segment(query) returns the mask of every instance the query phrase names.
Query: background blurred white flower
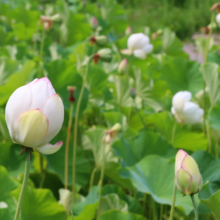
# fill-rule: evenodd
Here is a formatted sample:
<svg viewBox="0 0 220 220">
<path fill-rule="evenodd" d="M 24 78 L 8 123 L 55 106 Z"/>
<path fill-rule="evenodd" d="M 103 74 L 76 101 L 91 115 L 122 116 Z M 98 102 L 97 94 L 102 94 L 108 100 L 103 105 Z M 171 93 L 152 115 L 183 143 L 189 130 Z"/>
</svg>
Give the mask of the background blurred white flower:
<svg viewBox="0 0 220 220">
<path fill-rule="evenodd" d="M 191 93 L 187 91 L 182 91 L 175 94 L 172 100 L 172 106 L 171 111 L 172 113 L 175 117 L 178 123 L 193 124 L 197 123 L 202 122 L 203 118 L 202 118 L 204 111 L 196 104 L 190 101 L 192 97 Z"/>
<path fill-rule="evenodd" d="M 220 14 L 219 12 L 216 16 L 216 21 L 219 27 L 220 27 Z"/>
<path fill-rule="evenodd" d="M 153 45 L 151 43 L 150 45 L 150 40 L 148 36 L 147 36 L 142 33 L 135 33 L 137 34 L 133 34 L 128 38 L 127 45 L 128 49 L 125 49 L 121 50 L 122 53 L 127 55 L 131 55 L 133 53 L 134 56 L 140 58 L 140 59 L 144 59 L 146 58 L 146 54 L 150 53 L 153 49 Z"/>
</svg>

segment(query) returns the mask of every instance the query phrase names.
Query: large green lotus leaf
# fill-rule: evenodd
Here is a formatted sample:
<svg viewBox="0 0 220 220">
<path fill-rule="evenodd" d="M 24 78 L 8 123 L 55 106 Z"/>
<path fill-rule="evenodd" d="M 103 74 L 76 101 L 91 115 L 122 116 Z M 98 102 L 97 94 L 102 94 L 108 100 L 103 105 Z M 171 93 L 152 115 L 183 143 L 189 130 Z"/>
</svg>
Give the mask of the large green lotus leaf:
<svg viewBox="0 0 220 220">
<path fill-rule="evenodd" d="M 21 151 L 21 146 L 16 144 L 14 144 L 11 142 L 6 142 L 2 144 L 1 145 L 1 150 L 3 154 L 1 154 L 0 159 L 0 165 L 2 165 L 6 167 L 9 174 L 14 177 L 17 178 L 19 175 L 20 174 L 24 173 L 25 161 L 25 152 L 23 155 L 19 155 L 20 149 Z M 30 172 L 34 172 L 34 168 L 32 164 L 31 163 Z M 33 156 L 34 158 L 34 153 Z"/>
<path fill-rule="evenodd" d="M 6 45 L 8 44 L 12 44 L 13 41 L 15 36 L 13 31 L 11 30 L 13 29 L 9 30 L 5 29 L 1 24 L 0 27 L 0 33 L 1 37 L 0 46 Z M 2 51 L 1 52 L 2 54 Z"/>
<path fill-rule="evenodd" d="M 207 152 L 205 151 L 197 151 L 192 154 L 193 159 L 194 158 L 198 165 L 203 178 L 203 182 L 206 183 L 207 181 L 211 181 L 210 182 L 218 180 L 220 173 L 220 160 L 215 157 Z"/>
<path fill-rule="evenodd" d="M 0 181 L 1 185 L 0 190 L 0 202 L 2 202 L 6 203 L 8 207 L 4 209 L 1 209 L 0 207 L 0 219 L 2 219 L 13 220 L 16 208 L 16 204 L 15 204 L 13 199 L 10 195 L 10 192 L 16 188 L 18 187 L 18 183 L 11 179 L 6 169 L 2 166 L 0 166 Z"/>
<path fill-rule="evenodd" d="M 212 109 L 209 115 L 208 116 L 209 123 L 210 127 L 216 130 L 220 130 L 220 107 L 219 105 L 215 105 Z"/>
<path fill-rule="evenodd" d="M 80 41 L 82 41 L 89 37 L 92 33 L 90 25 L 86 22 L 86 16 L 83 14 L 73 14 L 71 11 L 69 14 L 69 18 L 67 23 L 67 27 L 66 27 L 68 31 L 67 33 L 67 37 L 66 46 L 68 46 Z M 77 29 L 76 26 L 75 26 L 77 23 Z"/>
<path fill-rule="evenodd" d="M 79 202 L 73 205 L 72 210 L 75 217 L 74 218 L 74 219 L 81 220 L 87 219 L 90 220 L 94 219 L 95 216 L 98 203 L 99 195 L 99 187 L 97 186 L 93 186 L 95 187 L 92 187 L 89 193 L 83 202 Z"/>
<path fill-rule="evenodd" d="M 174 160 L 163 158 L 157 155 L 150 155 L 143 158 L 140 162 L 133 166 L 128 168 L 130 174 L 130 178 L 133 184 L 138 190 L 142 192 L 151 194 L 155 201 L 159 203 L 172 205 L 172 194 L 174 183 Z M 188 196 L 183 197 L 178 191 L 176 197 L 176 202 L 175 206 L 179 208 L 184 210 L 184 212 L 188 215 L 193 209 L 192 203 L 190 197 Z"/>
<path fill-rule="evenodd" d="M 100 210 L 100 214 L 102 214 L 112 209 L 115 210 L 126 212 L 128 211 L 128 206 L 126 202 L 120 199 L 118 195 L 114 193 L 112 193 L 101 197 L 99 212 Z"/>
<path fill-rule="evenodd" d="M 67 129 L 66 127 L 62 127 L 62 128 L 58 135 L 53 139 L 52 143 L 55 143 L 61 140 L 63 140 L 63 145 L 59 151 L 53 154 L 49 155 L 46 156 L 48 163 L 48 169 L 50 169 L 50 171 L 54 172 L 59 175 L 63 183 L 64 183 L 64 179 L 65 155 L 66 137 L 67 133 Z M 85 157 L 84 153 L 81 147 L 77 146 L 76 167 L 76 183 L 79 185 L 84 185 L 89 181 L 91 168 L 89 162 Z M 72 176 L 73 156 L 73 142 L 72 135 L 71 135 L 69 144 L 68 163 L 68 184 L 72 186 Z"/>
<path fill-rule="evenodd" d="M 177 93 L 177 92 L 186 90 L 192 92 L 193 96 L 195 94 L 203 88 L 203 79 L 199 70 L 199 64 L 198 62 L 190 61 L 184 58 L 178 57 L 170 58 L 172 57 L 166 57 L 162 65 L 161 70 L 161 79 L 167 82 L 168 85 L 173 94 Z"/>
<path fill-rule="evenodd" d="M 34 189 L 29 186 L 26 189 L 22 205 L 21 212 L 21 219 L 24 220 L 34 219 L 37 220 L 58 220 L 65 219 L 67 218 L 66 213 L 62 205 L 57 202 L 53 195 L 51 191 L 47 189 Z M 20 187 L 11 192 L 11 195 L 18 199 L 20 192 Z"/>
<path fill-rule="evenodd" d="M 132 140 L 128 140 L 122 137 L 122 138 L 114 143 L 112 147 L 114 151 L 117 156 L 122 158 L 122 162 L 123 166 L 133 166 L 147 155 L 154 154 L 159 155 L 165 157 L 174 158 L 176 152 L 172 147 L 166 140 L 166 139 L 160 136 L 159 134 L 150 132 L 142 131 L 139 134 L 139 136 Z"/>
<path fill-rule="evenodd" d="M 135 72 L 134 71 L 135 85 L 134 87 L 136 92 L 137 97 L 141 98 L 142 102 L 143 102 L 144 106 L 149 106 L 153 108 L 156 112 L 161 111 L 162 109 L 161 105 L 156 101 L 154 96 L 153 95 L 153 87 L 150 79 L 143 74 L 142 73 L 140 69 L 136 68 L 134 68 Z"/>
<path fill-rule="evenodd" d="M 127 203 L 129 212 L 135 213 L 138 214 L 143 214 L 143 208 L 138 200 L 132 197 L 133 196 L 126 195 L 121 187 L 117 185 L 108 184 L 104 186 L 103 185 L 102 192 L 102 196 L 104 196 L 113 193 L 117 194 L 120 198 L 122 200 L 126 202 Z"/>
<path fill-rule="evenodd" d="M 113 220 L 111 219 L 118 220 L 146 220 L 146 218 L 140 215 L 135 214 L 131 213 L 126 213 L 115 210 L 111 210 L 105 213 L 100 217 L 99 216 L 98 220 Z"/>
<path fill-rule="evenodd" d="M 174 147 L 177 148 L 193 151 L 202 150 L 206 150 L 207 148 L 208 141 L 204 133 L 199 133 L 190 131 L 186 129 L 180 129 L 176 132 L 174 140 Z"/>
<path fill-rule="evenodd" d="M 7 81 L 8 77 L 9 77 L 14 73 L 18 72 L 19 70 L 19 63 L 17 61 L 9 59 L 5 57 L 1 57 L 0 60 L 0 85 L 4 85 Z"/>
<path fill-rule="evenodd" d="M 165 112 L 161 112 L 149 115 L 146 122 L 149 126 L 150 125 L 154 124 L 155 127 L 160 134 L 164 136 L 167 140 L 171 141 L 173 129 L 175 122 L 174 118 L 172 117 L 170 112 L 164 111 Z"/>
<path fill-rule="evenodd" d="M 218 65 L 214 63 L 206 63 L 201 66 L 200 69 L 201 72 L 207 87 L 208 87 L 208 92 L 211 105 L 214 106 L 220 97 L 220 82 L 218 70 Z"/>
<path fill-rule="evenodd" d="M 19 87 L 25 85 L 29 78 L 29 75 L 30 73 L 33 69 L 35 65 L 35 62 L 31 61 L 32 60 L 27 60 L 25 64 L 24 64 L 22 68 L 19 72 L 12 75 L 8 78 L 7 82 L 4 86 L 0 86 L 0 95 L 1 93 L 0 101 L 0 105 L 1 105 L 5 104 L 8 99 L 13 92 Z"/>
<path fill-rule="evenodd" d="M 211 183 L 206 183 L 203 187 L 201 191 L 199 193 L 199 197 L 200 201 L 204 204 L 212 211 L 216 218 L 216 219 L 220 219 L 220 208 L 219 210 L 220 202 L 220 190 L 214 192 L 210 184 Z"/>
<path fill-rule="evenodd" d="M 183 51 L 183 45 L 180 41 L 176 36 L 175 33 L 170 30 L 166 28 L 165 28 L 163 32 L 162 40 L 163 50 L 167 55 L 174 56 L 178 56 L 187 57 L 187 56 Z"/>
</svg>

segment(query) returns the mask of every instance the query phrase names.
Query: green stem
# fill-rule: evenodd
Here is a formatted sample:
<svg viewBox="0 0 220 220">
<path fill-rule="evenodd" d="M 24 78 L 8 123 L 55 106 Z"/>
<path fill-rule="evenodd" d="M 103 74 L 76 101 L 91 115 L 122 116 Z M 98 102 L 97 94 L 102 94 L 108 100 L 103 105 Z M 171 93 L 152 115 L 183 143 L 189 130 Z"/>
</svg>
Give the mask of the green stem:
<svg viewBox="0 0 220 220">
<path fill-rule="evenodd" d="M 94 177 L 97 170 L 97 167 L 95 167 L 92 172 L 91 176 L 90 183 L 89 191 L 91 191 L 92 185 L 93 187 Z"/>
<path fill-rule="evenodd" d="M 100 187 L 99 194 L 99 200 L 98 209 L 97 218 L 99 217 L 101 213 L 100 212 L 100 207 L 101 209 L 100 205 L 101 199 L 102 188 L 104 176 L 105 170 L 105 162 L 106 158 L 105 151 L 105 146 L 104 144 L 102 151 L 103 160 L 101 170 L 100 180 L 99 183 Z"/>
<path fill-rule="evenodd" d="M 174 144 L 174 140 L 176 131 L 176 128 L 177 122 L 175 121 L 172 132 L 171 142 L 172 146 Z"/>
<path fill-rule="evenodd" d="M 139 109 L 138 109 L 136 104 L 135 99 L 133 99 L 135 108 L 137 113 L 138 113 L 140 119 L 145 129 L 147 129 L 147 127 L 140 113 Z"/>
<path fill-rule="evenodd" d="M 172 204 L 170 213 L 170 217 L 169 220 L 173 220 L 174 211 L 175 207 L 176 192 L 176 183 L 174 182 L 173 192 L 172 199 Z"/>
<path fill-rule="evenodd" d="M 41 42 L 40 48 L 39 59 L 39 68 L 38 77 L 41 78 L 42 66 L 43 52 L 44 45 L 45 35 L 45 28 L 43 28 Z"/>
<path fill-rule="evenodd" d="M 25 192 L 28 181 L 29 176 L 30 164 L 30 158 L 31 150 L 30 148 L 26 148 L 26 155 L 25 166 L 25 170 L 24 174 L 23 181 L 19 197 L 17 206 L 17 210 L 16 211 L 14 220 L 19 220 L 19 218 L 21 210 L 23 199 Z"/>
<path fill-rule="evenodd" d="M 76 157 L 77 139 L 77 135 L 78 131 L 77 129 L 78 125 L 78 121 L 80 105 L 82 100 L 83 95 L 85 86 L 88 73 L 88 71 L 89 61 L 86 67 L 86 71 L 84 77 L 83 76 L 83 81 L 82 85 L 78 99 L 76 107 L 75 117 L 74 128 L 74 132 L 73 139 L 74 137 L 73 148 L 73 158 L 72 181 L 73 187 L 72 185 L 73 199 L 73 205 L 75 202 L 75 186 L 76 182 L 75 178 L 76 172 L 75 167 L 76 169 Z"/>
<path fill-rule="evenodd" d="M 74 104 L 72 101 L 70 104 L 69 118 L 68 125 L 67 136 L 66 141 L 65 156 L 65 173 L 64 171 L 65 177 L 65 189 L 69 188 L 68 187 L 68 159 L 69 147 L 69 143 L 71 131 L 72 123 L 73 105 Z"/>
<path fill-rule="evenodd" d="M 218 157 L 218 153 L 219 149 L 218 151 L 219 144 L 217 140 L 216 143 L 215 149 L 217 151 L 215 152 L 216 154 L 217 159 Z"/>
<path fill-rule="evenodd" d="M 160 207 L 160 220 L 164 219 L 163 218 L 163 204 L 161 204 Z"/>
<path fill-rule="evenodd" d="M 199 215 L 197 206 L 195 201 L 194 194 L 189 195 L 191 196 L 192 201 L 194 208 L 195 216 L 195 220 L 199 220 Z"/>
</svg>

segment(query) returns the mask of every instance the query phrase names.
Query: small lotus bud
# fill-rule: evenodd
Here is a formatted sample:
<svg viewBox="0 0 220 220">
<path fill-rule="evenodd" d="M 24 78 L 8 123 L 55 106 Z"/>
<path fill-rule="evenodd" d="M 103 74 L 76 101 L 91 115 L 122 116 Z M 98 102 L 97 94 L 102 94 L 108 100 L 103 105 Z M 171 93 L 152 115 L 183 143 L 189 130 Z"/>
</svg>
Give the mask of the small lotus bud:
<svg viewBox="0 0 220 220">
<path fill-rule="evenodd" d="M 130 90 L 130 95 L 134 100 L 136 96 L 136 92 L 134 88 L 132 87 Z"/>
<path fill-rule="evenodd" d="M 132 32 L 132 28 L 129 26 L 128 26 L 125 31 L 125 35 L 130 35 Z"/>
<path fill-rule="evenodd" d="M 210 28 L 206 27 L 202 27 L 201 29 L 200 27 L 200 31 L 205 34 L 208 35 L 210 31 Z"/>
<path fill-rule="evenodd" d="M 105 48 L 100 50 L 95 54 L 93 56 L 93 60 L 96 65 L 100 59 L 105 62 L 111 62 L 112 58 L 112 54 L 110 49 L 109 48 Z"/>
<path fill-rule="evenodd" d="M 90 39 L 91 44 L 92 46 L 95 42 L 98 46 L 104 46 L 106 44 L 107 40 L 108 40 L 106 36 L 102 35 L 103 36 L 92 36 Z"/>
<path fill-rule="evenodd" d="M 76 102 L 75 101 L 74 94 L 76 90 L 76 87 L 72 86 L 67 86 L 67 90 L 69 91 L 70 96 L 69 97 L 69 101 L 72 103 Z"/>
<path fill-rule="evenodd" d="M 106 131 L 105 130 L 105 135 L 102 140 L 103 143 L 109 144 L 118 131 L 122 130 L 121 129 L 121 124 L 117 123 L 112 127 L 112 128 Z"/>
<path fill-rule="evenodd" d="M 118 73 L 120 73 L 121 74 L 126 72 L 128 67 L 128 64 L 127 59 L 123 59 L 120 63 L 118 69 Z"/>
<path fill-rule="evenodd" d="M 98 26 L 98 21 L 96 17 L 93 17 L 91 21 L 91 25 L 93 30 L 95 30 Z"/>
<path fill-rule="evenodd" d="M 197 164 L 193 158 L 184 151 L 183 150 L 179 150 L 176 155 L 175 164 L 175 179 L 177 187 L 177 188 L 181 193 L 185 195 L 189 195 L 198 193 L 201 189 L 203 185 L 203 180 L 201 175 Z"/>
<path fill-rule="evenodd" d="M 160 29 L 158 30 L 151 35 L 153 36 L 151 36 L 154 41 L 162 32 L 162 30 Z"/>
<path fill-rule="evenodd" d="M 43 15 L 41 16 L 40 17 L 41 21 L 40 19 L 41 23 L 42 24 L 44 25 L 44 29 L 47 30 L 51 29 L 53 24 L 53 20 L 50 18 Z"/>
<path fill-rule="evenodd" d="M 210 10 L 211 11 L 217 10 L 217 12 L 220 12 L 220 3 L 217 3 L 213 4 L 213 5 Z"/>
</svg>

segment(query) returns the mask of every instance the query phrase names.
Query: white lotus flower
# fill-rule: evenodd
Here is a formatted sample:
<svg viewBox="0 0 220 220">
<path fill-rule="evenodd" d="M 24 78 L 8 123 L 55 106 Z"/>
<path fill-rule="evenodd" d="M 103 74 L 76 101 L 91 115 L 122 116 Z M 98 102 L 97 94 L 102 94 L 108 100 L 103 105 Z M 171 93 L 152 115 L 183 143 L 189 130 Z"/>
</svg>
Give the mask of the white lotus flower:
<svg viewBox="0 0 220 220">
<path fill-rule="evenodd" d="M 62 140 L 54 145 L 49 144 L 48 142 L 51 141 L 60 130 L 63 123 L 64 117 L 64 107 L 61 99 L 56 93 L 50 81 L 47 77 L 43 78 L 34 80 L 30 83 L 17 89 L 10 97 L 7 103 L 5 113 L 6 121 L 9 131 L 11 137 L 14 142 L 26 147 L 34 148 L 44 154 L 51 154 L 56 152 L 62 145 Z"/>
<path fill-rule="evenodd" d="M 193 124 L 197 123 L 202 122 L 203 118 L 202 118 L 204 111 L 196 104 L 190 101 L 192 97 L 191 93 L 187 91 L 182 91 L 175 94 L 172 100 L 172 105 L 173 107 L 171 109 L 172 114 L 174 115 L 178 123 Z"/>
<path fill-rule="evenodd" d="M 220 27 L 220 14 L 219 12 L 216 16 L 216 21 L 219 27 Z"/>
<path fill-rule="evenodd" d="M 153 46 L 154 45 L 150 44 L 150 40 L 148 36 L 147 36 L 142 33 L 135 33 L 137 34 L 133 34 L 128 38 L 127 45 L 128 49 L 124 49 L 120 51 L 124 54 L 130 55 L 133 53 L 134 56 L 139 58 L 141 59 L 145 59 L 147 54 L 151 52 L 153 48 Z"/>
</svg>

